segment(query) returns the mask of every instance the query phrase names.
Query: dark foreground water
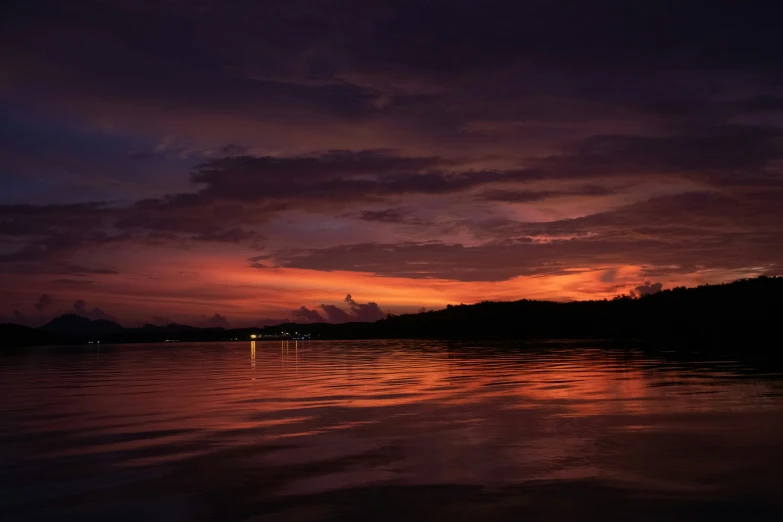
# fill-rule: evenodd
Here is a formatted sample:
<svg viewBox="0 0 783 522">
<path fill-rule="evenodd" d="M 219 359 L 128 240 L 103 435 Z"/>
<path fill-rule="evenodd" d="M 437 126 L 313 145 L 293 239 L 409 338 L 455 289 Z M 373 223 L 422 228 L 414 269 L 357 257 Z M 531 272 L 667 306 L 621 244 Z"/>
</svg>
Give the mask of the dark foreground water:
<svg viewBox="0 0 783 522">
<path fill-rule="evenodd" d="M 0 520 L 142 520 L 146 521 L 231 520 L 471 521 L 518 520 L 783 520 L 783 382 L 774 370 L 761 371 L 735 360 L 678 361 L 671 354 L 645 355 L 639 351 L 580 346 L 563 349 L 545 345 L 475 344 L 409 341 L 279 343 L 275 342 L 28 349 L 0 354 Z"/>
</svg>

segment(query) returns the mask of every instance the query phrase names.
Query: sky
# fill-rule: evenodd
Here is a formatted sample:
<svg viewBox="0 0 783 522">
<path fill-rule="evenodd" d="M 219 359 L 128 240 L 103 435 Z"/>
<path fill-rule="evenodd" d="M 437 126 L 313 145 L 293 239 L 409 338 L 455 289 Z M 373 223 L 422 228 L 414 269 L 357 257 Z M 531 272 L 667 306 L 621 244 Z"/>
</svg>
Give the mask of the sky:
<svg viewBox="0 0 783 522">
<path fill-rule="evenodd" d="M 606 297 L 783 273 L 783 41 L 778 34 L 783 4 L 727 1 L 543 1 L 331 0 L 203 1 L 87 0 L 72 2 L 30 0 L 3 5 L 0 29 L 0 320 L 38 325 L 63 312 L 117 320 L 126 325 L 175 322 L 217 326 L 259 325 L 283 320 L 314 321 L 375 320 L 385 315 L 487 300 L 546 299 L 563 301 Z"/>
</svg>

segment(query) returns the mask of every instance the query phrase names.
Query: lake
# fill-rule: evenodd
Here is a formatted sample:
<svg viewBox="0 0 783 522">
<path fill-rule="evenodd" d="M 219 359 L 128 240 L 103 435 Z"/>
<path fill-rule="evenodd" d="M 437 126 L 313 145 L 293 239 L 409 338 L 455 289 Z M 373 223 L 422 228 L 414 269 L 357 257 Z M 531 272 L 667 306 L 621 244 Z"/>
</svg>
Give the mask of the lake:
<svg viewBox="0 0 783 522">
<path fill-rule="evenodd" d="M 0 352 L 0 520 L 157 521 L 478 520 L 783 520 L 783 382 L 779 368 L 766 368 L 733 359 L 603 347 L 586 343 L 484 343 L 417 341 L 261 341 L 252 342 L 33 348 Z"/>
</svg>

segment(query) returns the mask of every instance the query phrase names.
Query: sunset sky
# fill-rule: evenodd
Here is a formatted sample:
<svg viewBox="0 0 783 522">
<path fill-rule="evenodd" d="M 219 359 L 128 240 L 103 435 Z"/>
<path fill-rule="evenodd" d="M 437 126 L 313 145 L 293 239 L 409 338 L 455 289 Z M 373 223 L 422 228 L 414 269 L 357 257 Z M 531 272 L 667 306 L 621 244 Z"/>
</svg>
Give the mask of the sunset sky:
<svg viewBox="0 0 783 522">
<path fill-rule="evenodd" d="M 783 272 L 783 39 L 780 35 L 783 4 L 728 1 L 406 1 L 356 0 L 204 1 L 82 0 L 75 2 L 29 0 L 2 7 L 0 19 L 0 320 L 36 325 L 68 311 L 127 324 L 180 322 L 197 325 L 246 326 L 285 320 L 374 320 L 386 313 L 402 313 L 491 299 L 599 299 L 651 288 L 710 283 Z"/>
</svg>

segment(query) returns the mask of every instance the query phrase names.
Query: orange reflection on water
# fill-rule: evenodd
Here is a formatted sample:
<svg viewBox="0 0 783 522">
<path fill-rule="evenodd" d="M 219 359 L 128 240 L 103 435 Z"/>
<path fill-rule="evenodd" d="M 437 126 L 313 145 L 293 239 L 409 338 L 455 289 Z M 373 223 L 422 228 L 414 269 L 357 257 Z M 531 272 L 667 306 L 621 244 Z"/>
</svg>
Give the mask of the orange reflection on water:
<svg viewBox="0 0 783 522">
<path fill-rule="evenodd" d="M 670 446 L 658 447 L 657 437 L 707 436 L 717 430 L 738 429 L 730 435 L 745 447 L 771 445 L 783 428 L 783 421 L 767 413 L 781 407 L 775 393 L 776 381 L 742 378 L 741 367 L 729 362 L 699 367 L 647 356 L 638 352 L 575 347 L 557 348 L 505 345 L 470 346 L 457 343 L 421 341 L 322 342 L 286 340 L 222 344 L 182 344 L 175 347 L 146 346 L 106 347 L 100 352 L 16 372 L 0 386 L 3 395 L 18 412 L 35 407 L 36 419 L 51 416 L 79 435 L 39 450 L 41 458 L 122 452 L 124 467 L 201 458 L 230 448 L 258 467 L 301 466 L 369 455 L 371 461 L 351 472 L 348 486 L 380 477 L 405 483 L 508 483 L 523 480 L 552 480 L 601 477 L 621 481 L 654 480 L 666 470 L 648 458 L 653 453 L 665 464 Z M 711 463 L 691 460 L 689 473 L 706 473 Z M 39 396 L 30 392 L 49 388 L 58 392 Z M 291 478 L 290 491 L 303 487 Z M 255 453 L 260 446 L 272 448 L 262 455 Z"/>
<path fill-rule="evenodd" d="M 251 368 L 255 369 L 256 363 L 256 341 L 254 340 L 250 342 L 251 362 Z"/>
</svg>

